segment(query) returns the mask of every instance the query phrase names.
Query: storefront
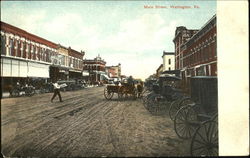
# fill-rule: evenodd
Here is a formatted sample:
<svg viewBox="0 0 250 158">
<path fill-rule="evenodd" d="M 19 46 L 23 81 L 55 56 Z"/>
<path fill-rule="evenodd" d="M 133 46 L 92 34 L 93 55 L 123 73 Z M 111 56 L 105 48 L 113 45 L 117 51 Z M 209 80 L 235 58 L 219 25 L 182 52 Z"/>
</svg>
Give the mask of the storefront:
<svg viewBox="0 0 250 158">
<path fill-rule="evenodd" d="M 1 60 L 1 81 L 2 91 L 9 91 L 12 87 L 16 85 L 17 81 L 18 82 L 21 84 L 29 83 L 31 78 L 36 78 L 43 79 L 46 83 L 46 81 L 49 77 L 49 65 L 30 61 L 23 60 L 12 58 L 2 57 Z"/>
<path fill-rule="evenodd" d="M 83 79 L 82 72 L 83 71 L 71 69 L 69 71 L 69 79 Z"/>
</svg>

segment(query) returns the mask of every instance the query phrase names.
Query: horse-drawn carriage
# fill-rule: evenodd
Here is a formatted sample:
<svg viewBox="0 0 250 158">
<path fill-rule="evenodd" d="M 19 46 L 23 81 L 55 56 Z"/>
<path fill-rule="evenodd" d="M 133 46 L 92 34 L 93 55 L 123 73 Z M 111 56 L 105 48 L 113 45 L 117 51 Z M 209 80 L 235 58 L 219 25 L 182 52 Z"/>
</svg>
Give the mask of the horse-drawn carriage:
<svg viewBox="0 0 250 158">
<path fill-rule="evenodd" d="M 217 76 L 201 76 L 191 77 L 188 84 L 183 84 L 184 82 L 176 75 L 161 75 L 158 80 L 157 84 L 152 85 L 152 92 L 144 97 L 144 106 L 151 112 L 161 111 L 161 106 L 166 106 L 171 103 L 169 110 L 169 114 L 170 118 L 174 121 L 174 129 L 178 137 L 185 139 L 191 139 L 190 151 L 191 155 L 196 156 L 218 156 L 218 119 L 217 121 L 218 103 Z M 190 91 L 185 91 L 188 89 Z"/>
<path fill-rule="evenodd" d="M 107 100 L 111 100 L 115 93 L 117 93 L 118 97 L 118 99 L 122 100 L 123 99 L 127 98 L 131 96 L 134 100 L 135 99 L 139 97 L 140 97 L 143 90 L 143 84 L 140 82 L 136 81 L 135 80 L 133 84 L 131 84 L 124 82 L 119 83 L 115 84 L 108 84 L 104 89 L 104 95 Z"/>
<path fill-rule="evenodd" d="M 178 108 L 179 108 L 173 118 L 175 131 L 178 136 L 183 139 L 187 139 L 192 138 L 191 143 L 190 149 L 191 155 L 198 156 L 214 156 L 218 155 L 218 127 L 217 123 L 218 101 L 217 77 L 207 76 L 200 76 L 196 77 L 191 77 L 191 87 L 190 98 L 185 98 L 179 103 Z"/>
<path fill-rule="evenodd" d="M 166 74 L 162 74 L 157 81 L 152 86 L 152 91 L 148 93 L 144 98 L 143 96 L 143 101 L 145 108 L 151 112 L 151 113 L 156 114 L 160 111 L 164 111 L 164 109 L 168 108 L 168 104 L 173 101 L 183 97 L 183 93 L 181 93 L 180 84 L 181 86 L 181 78 L 178 76 Z"/>
</svg>

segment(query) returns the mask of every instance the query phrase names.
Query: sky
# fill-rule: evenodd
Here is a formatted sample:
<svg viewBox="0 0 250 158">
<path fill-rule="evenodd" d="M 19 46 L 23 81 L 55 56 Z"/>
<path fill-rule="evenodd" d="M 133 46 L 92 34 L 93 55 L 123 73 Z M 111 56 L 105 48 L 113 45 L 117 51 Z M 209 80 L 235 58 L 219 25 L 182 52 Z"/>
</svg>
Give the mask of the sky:
<svg viewBox="0 0 250 158">
<path fill-rule="evenodd" d="M 106 66 L 116 65 L 121 62 L 121 73 L 128 76 L 132 75 L 135 78 L 139 78 L 144 79 L 156 72 L 156 70 L 163 62 L 162 56 L 164 50 L 170 52 L 174 52 L 174 45 L 173 40 L 176 27 L 180 26 L 184 26 L 190 29 L 200 29 L 212 16 L 216 14 L 216 1 L 199 1 L 194 1 L 1 1 L 1 21 L 8 23 L 24 30 L 53 42 L 58 43 L 66 47 L 70 47 L 78 51 L 85 51 L 85 59 L 92 59 L 99 55 L 107 62 Z M 172 8 L 169 6 L 192 6 L 188 9 Z M 155 5 L 167 7 L 169 8 L 156 8 Z M 155 7 L 153 8 L 144 8 L 145 5 Z M 199 6 L 199 8 L 194 8 L 194 5 Z"/>
</svg>

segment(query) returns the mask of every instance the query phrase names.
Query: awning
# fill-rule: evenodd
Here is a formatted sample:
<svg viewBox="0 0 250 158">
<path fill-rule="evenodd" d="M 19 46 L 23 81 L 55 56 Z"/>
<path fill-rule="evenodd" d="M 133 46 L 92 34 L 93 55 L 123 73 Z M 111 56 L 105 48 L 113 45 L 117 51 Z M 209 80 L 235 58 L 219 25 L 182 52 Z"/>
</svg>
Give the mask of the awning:
<svg viewBox="0 0 250 158">
<path fill-rule="evenodd" d="M 49 65 L 42 64 L 30 62 L 28 62 L 28 75 L 26 76 L 31 77 L 36 77 L 49 78 Z"/>
<path fill-rule="evenodd" d="M 81 70 L 79 70 L 69 69 L 70 72 L 76 72 L 81 73 Z"/>
<path fill-rule="evenodd" d="M 6 77 L 34 77 L 49 78 L 49 65 L 45 64 L 38 63 L 36 62 L 24 61 L 16 59 L 1 58 L 1 76 Z"/>
</svg>

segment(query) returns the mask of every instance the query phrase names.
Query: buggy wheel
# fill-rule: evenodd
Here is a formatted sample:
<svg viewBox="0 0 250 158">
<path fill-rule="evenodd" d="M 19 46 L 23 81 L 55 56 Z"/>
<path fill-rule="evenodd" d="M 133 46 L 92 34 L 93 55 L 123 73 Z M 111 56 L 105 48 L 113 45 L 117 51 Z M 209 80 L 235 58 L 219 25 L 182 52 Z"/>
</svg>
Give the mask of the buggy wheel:
<svg viewBox="0 0 250 158">
<path fill-rule="evenodd" d="M 175 116 L 174 123 L 174 129 L 178 137 L 183 139 L 187 139 L 191 138 L 194 134 L 195 131 L 197 127 L 200 123 L 197 120 L 197 114 L 191 106 L 185 106 L 178 110 L 178 111 Z"/>
<path fill-rule="evenodd" d="M 189 98 L 184 98 L 180 100 L 177 100 L 173 102 L 172 103 L 169 109 L 169 115 L 171 120 L 174 120 L 176 114 L 179 109 L 184 106 L 188 104 L 193 103 L 193 101 Z"/>
<path fill-rule="evenodd" d="M 105 87 L 104 91 L 104 95 L 107 100 L 110 100 L 113 96 L 114 93 L 109 91 L 107 87 Z"/>
<path fill-rule="evenodd" d="M 142 95 L 142 100 L 144 105 L 147 103 L 148 99 L 152 94 L 152 93 L 147 94 L 149 95 L 143 96 Z"/>
<path fill-rule="evenodd" d="M 218 156 L 218 125 L 216 121 L 211 120 L 203 123 L 196 131 L 192 139 L 190 149 L 192 157 L 193 156 Z"/>
<path fill-rule="evenodd" d="M 16 89 L 14 89 L 11 93 L 12 98 L 13 97 L 17 97 L 21 95 L 18 95 L 21 93 Z"/>
<path fill-rule="evenodd" d="M 124 87 L 119 87 L 118 92 L 118 99 L 123 100 L 125 96 Z"/>
<path fill-rule="evenodd" d="M 148 97 L 147 102 L 147 107 L 148 111 L 152 114 L 157 114 L 159 110 L 159 103 L 157 99 L 158 96 L 159 98 L 159 95 L 157 94 L 152 94 Z"/>
<path fill-rule="evenodd" d="M 142 99 L 144 107 L 148 110 L 148 104 L 149 106 L 148 101 L 149 97 L 151 94 L 152 93 L 148 94 L 147 96 L 143 96 Z"/>
</svg>

